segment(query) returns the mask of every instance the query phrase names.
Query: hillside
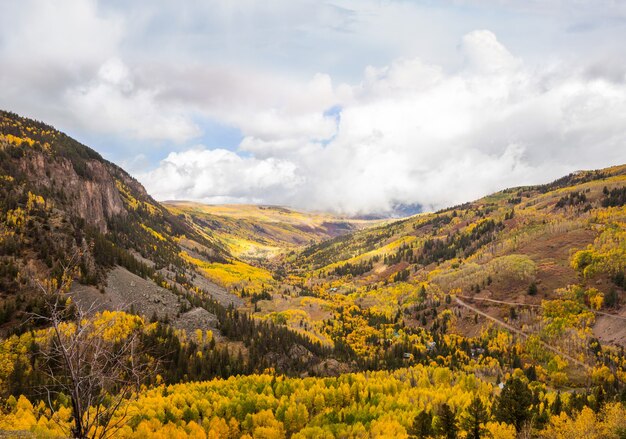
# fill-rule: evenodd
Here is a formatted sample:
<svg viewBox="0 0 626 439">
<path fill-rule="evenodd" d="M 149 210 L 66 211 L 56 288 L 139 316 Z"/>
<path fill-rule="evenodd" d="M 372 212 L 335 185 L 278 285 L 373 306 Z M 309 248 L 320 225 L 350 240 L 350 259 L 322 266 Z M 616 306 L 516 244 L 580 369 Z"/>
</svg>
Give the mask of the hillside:
<svg viewBox="0 0 626 439">
<path fill-rule="evenodd" d="M 32 280 L 59 276 L 65 266 L 78 265 L 78 282 L 102 289 L 107 286 L 107 272 L 118 264 L 133 273 L 161 284 L 172 282 L 187 287 L 193 285 L 189 275 L 189 264 L 180 256 L 181 239 L 209 260 L 221 261 L 227 255 L 149 196 L 138 182 L 119 167 L 103 159 L 99 154 L 49 126 L 2 111 L 0 115 L 0 265 L 0 289 L 6 304 L 1 324 L 18 317 L 21 311 L 37 306 L 36 286 Z"/>
<path fill-rule="evenodd" d="M 545 185 L 508 189 L 468 203 L 440 211 L 382 223 L 290 251 L 270 264 L 261 261 L 272 273 L 271 286 L 252 296 L 254 317 L 288 327 L 334 348 L 359 367 L 388 368 L 424 361 L 424 347 L 433 342 L 446 352 L 461 343 L 471 354 L 502 331 L 518 343 L 511 361 L 543 369 L 552 385 L 580 385 L 585 382 L 584 369 L 592 369 L 599 362 L 619 372 L 621 360 L 610 359 L 625 345 L 624 270 L 626 266 L 624 192 L 626 184 L 626 165 L 602 170 L 577 172 Z M 249 221 L 250 226 L 267 220 L 261 207 L 233 207 L 187 208 L 185 213 L 197 224 L 209 211 Z M 468 360 L 453 356 L 440 363 L 450 365 Z M 239 228 L 232 236 L 244 236 Z"/>
<path fill-rule="evenodd" d="M 583 329 L 587 334 L 583 339 L 596 337 L 603 343 L 623 345 L 626 341 L 623 331 L 624 271 L 626 267 L 624 189 L 626 185 L 626 165 L 598 171 L 579 172 L 545 185 L 509 189 L 469 203 L 433 213 L 423 214 L 311 245 L 290 258 L 288 271 L 297 275 L 298 283 L 319 307 L 329 311 L 318 320 L 309 315 L 310 324 L 329 334 L 334 331 L 326 319 L 351 305 L 354 313 L 372 321 L 372 313 L 392 327 L 440 329 L 442 311 L 450 308 L 453 323 L 448 330 L 464 336 L 477 336 L 492 321 L 476 314 L 461 302 L 452 302 L 450 298 L 469 300 L 477 307 L 503 323 L 509 323 L 532 334 L 566 345 L 570 342 L 560 337 L 574 328 L 563 327 L 549 337 L 545 332 L 551 324 L 545 316 L 546 306 L 558 306 L 573 293 L 582 307 L 595 313 Z M 292 298 L 290 305 L 267 306 L 268 311 L 295 308 L 306 314 L 308 306 L 297 306 Z M 384 325 L 370 325 L 371 337 L 384 338 Z M 367 343 L 357 349 L 371 352 L 385 349 L 376 343 Z M 350 334 L 344 334 L 345 339 L 349 344 Z"/>
<path fill-rule="evenodd" d="M 371 221 L 337 217 L 327 214 L 300 212 L 282 207 L 274 206 L 240 205 L 207 205 L 189 202 L 172 201 L 163 203 L 174 215 L 184 215 L 199 233 L 206 235 L 208 239 L 215 239 L 235 257 L 251 260 L 267 260 L 299 247 L 349 233 L 375 223 Z"/>
</svg>

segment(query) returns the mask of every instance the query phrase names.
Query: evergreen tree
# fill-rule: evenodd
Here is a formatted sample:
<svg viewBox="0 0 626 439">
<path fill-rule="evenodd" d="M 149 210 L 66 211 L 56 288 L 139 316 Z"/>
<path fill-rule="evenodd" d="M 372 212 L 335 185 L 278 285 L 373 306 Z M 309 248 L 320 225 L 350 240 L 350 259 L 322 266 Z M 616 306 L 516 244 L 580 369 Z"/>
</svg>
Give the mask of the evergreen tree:
<svg viewBox="0 0 626 439">
<path fill-rule="evenodd" d="M 529 381 L 535 381 L 537 380 L 537 376 L 536 369 L 534 365 L 530 365 L 527 369 L 526 368 L 524 372 Z"/>
<path fill-rule="evenodd" d="M 427 297 L 427 293 L 426 289 L 424 285 L 422 285 L 419 292 L 418 298 L 420 303 L 422 303 L 426 301 Z"/>
<path fill-rule="evenodd" d="M 436 433 L 441 436 L 447 439 L 457 439 L 458 427 L 455 413 L 452 411 L 448 405 L 444 403 L 440 408 L 439 413 L 439 421 L 437 425 Z"/>
<path fill-rule="evenodd" d="M 462 427 L 467 433 L 467 439 L 479 439 L 482 437 L 484 430 L 484 425 L 489 419 L 489 415 L 486 408 L 481 399 L 478 395 L 475 395 L 467 409 L 462 421 Z"/>
<path fill-rule="evenodd" d="M 605 298 L 605 303 L 606 307 L 611 308 L 616 307 L 619 303 L 619 298 L 617 292 L 615 288 L 611 288 Z"/>
<path fill-rule="evenodd" d="M 559 415 L 562 411 L 563 409 L 561 395 L 560 391 L 558 391 L 555 399 L 552 405 L 551 406 L 551 413 L 554 415 Z"/>
<path fill-rule="evenodd" d="M 594 402 L 592 406 L 592 408 L 595 412 L 599 412 L 602 408 L 605 402 L 606 398 L 606 393 L 602 384 L 602 382 L 596 389 L 594 393 Z"/>
<path fill-rule="evenodd" d="M 423 410 L 415 417 L 412 425 L 409 430 L 409 434 L 411 438 L 425 439 L 433 434 L 432 421 L 432 414 Z"/>
<path fill-rule="evenodd" d="M 518 378 L 511 378 L 506 382 L 504 387 L 497 402 L 496 408 L 494 413 L 496 418 L 499 422 L 505 422 L 514 425 L 518 432 L 521 430 L 525 422 L 530 419 L 531 413 L 532 393 L 527 384 Z"/>
<path fill-rule="evenodd" d="M 582 410 L 586 406 L 588 405 L 588 401 L 589 393 L 573 393 L 570 398 L 568 413 Z"/>
</svg>

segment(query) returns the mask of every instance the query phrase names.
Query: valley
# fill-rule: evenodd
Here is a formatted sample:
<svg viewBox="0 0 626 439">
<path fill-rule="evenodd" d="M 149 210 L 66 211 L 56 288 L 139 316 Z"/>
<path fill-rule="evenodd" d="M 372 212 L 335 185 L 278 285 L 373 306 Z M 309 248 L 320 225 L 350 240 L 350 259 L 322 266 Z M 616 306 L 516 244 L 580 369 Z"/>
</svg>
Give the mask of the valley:
<svg viewBox="0 0 626 439">
<path fill-rule="evenodd" d="M 493 437 L 561 437 L 584 421 L 613 438 L 625 430 L 622 402 L 626 397 L 626 165 L 573 173 L 548 184 L 507 189 L 461 205 L 399 219 L 369 220 L 262 205 L 207 205 L 184 201 L 156 202 L 133 177 L 92 150 L 46 124 L 3 111 L 0 115 L 0 335 L 0 429 L 45 437 L 65 437 L 75 428 L 76 414 L 70 402 L 82 395 L 67 395 L 68 367 L 48 350 L 68 339 L 77 344 L 81 326 L 127 362 L 127 346 L 151 367 L 118 402 L 120 382 L 99 384 L 82 415 L 104 406 L 108 419 L 85 425 L 94 438 L 116 421 L 116 437 L 370 437 L 445 436 L 448 421 L 469 432 L 466 420 L 473 404 L 483 406 L 482 430 Z M 530 395 L 519 419 L 507 418 L 504 395 L 511 389 Z M 85 349 L 80 354 L 93 361 L 102 352 Z M 53 315 L 61 315 L 59 332 L 51 324 Z M 83 364 L 77 372 L 89 374 L 91 369 Z"/>
</svg>

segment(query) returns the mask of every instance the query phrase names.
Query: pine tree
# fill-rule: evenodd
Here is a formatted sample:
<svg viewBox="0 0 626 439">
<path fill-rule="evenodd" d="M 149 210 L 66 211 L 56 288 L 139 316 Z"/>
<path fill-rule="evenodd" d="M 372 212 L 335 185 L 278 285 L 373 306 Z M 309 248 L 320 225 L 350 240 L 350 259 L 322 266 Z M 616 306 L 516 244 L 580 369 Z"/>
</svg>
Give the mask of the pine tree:
<svg viewBox="0 0 626 439">
<path fill-rule="evenodd" d="M 603 387 L 602 382 L 596 389 L 594 393 L 594 405 L 593 403 L 592 408 L 595 412 L 599 412 L 602 408 L 605 402 L 606 398 L 606 393 Z"/>
<path fill-rule="evenodd" d="M 424 285 L 422 285 L 420 289 L 418 298 L 420 303 L 421 303 L 425 302 L 427 298 L 427 294 L 426 289 Z"/>
<path fill-rule="evenodd" d="M 524 372 L 529 381 L 535 381 L 537 380 L 537 376 L 536 369 L 534 365 L 530 365 L 527 369 L 526 368 Z"/>
<path fill-rule="evenodd" d="M 558 391 L 555 399 L 552 405 L 551 406 L 551 411 L 552 415 L 558 415 L 563 411 L 561 395 L 560 391 Z"/>
<path fill-rule="evenodd" d="M 455 414 L 445 402 L 440 408 L 439 413 L 439 422 L 437 426 L 436 433 L 441 436 L 447 439 L 457 439 L 458 427 L 457 422 Z"/>
<path fill-rule="evenodd" d="M 478 395 L 475 395 L 467 409 L 462 421 L 462 427 L 467 433 L 467 439 L 480 439 L 484 431 L 484 424 L 490 419 L 486 408 L 481 399 Z"/>
<path fill-rule="evenodd" d="M 611 308 L 616 307 L 619 303 L 619 297 L 616 290 L 613 288 L 611 288 L 605 298 L 605 303 L 606 307 Z"/>
<path fill-rule="evenodd" d="M 525 422 L 530 419 L 531 414 L 530 410 L 532 401 L 532 393 L 527 384 L 518 378 L 512 378 L 506 382 L 496 405 L 495 416 L 499 422 L 505 422 L 514 425 L 517 432 L 520 432 Z"/>
<path fill-rule="evenodd" d="M 414 419 L 412 426 L 409 430 L 409 434 L 411 438 L 425 439 L 433 434 L 432 421 L 432 414 L 424 410 L 419 413 Z"/>
</svg>

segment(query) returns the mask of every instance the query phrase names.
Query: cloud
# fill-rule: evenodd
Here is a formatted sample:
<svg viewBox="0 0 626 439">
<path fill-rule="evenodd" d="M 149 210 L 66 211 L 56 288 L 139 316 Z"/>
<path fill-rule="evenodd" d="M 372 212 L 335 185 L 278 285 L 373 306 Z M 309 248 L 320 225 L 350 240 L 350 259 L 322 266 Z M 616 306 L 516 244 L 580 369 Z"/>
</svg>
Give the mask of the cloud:
<svg viewBox="0 0 626 439">
<path fill-rule="evenodd" d="M 119 58 L 112 58 L 102 64 L 95 78 L 87 84 L 69 89 L 64 96 L 67 107 L 75 116 L 82 126 L 93 131 L 102 133 L 115 132 L 127 135 L 132 138 L 156 140 L 171 140 L 177 142 L 183 142 L 200 135 L 200 129 L 189 119 L 187 111 L 159 105 L 156 99 L 159 89 L 138 88 L 127 66 Z"/>
<path fill-rule="evenodd" d="M 99 135 L 103 134 L 123 136 L 133 139 L 184 141 L 200 134 L 189 112 L 176 108 L 159 106 L 156 97 L 160 90 L 157 84 L 138 84 L 134 73 L 120 57 L 122 44 L 130 27 L 126 16 L 114 11 L 104 11 L 96 0 L 62 0 L 53 3 L 43 0 L 26 0 L 18 2 L 5 2 L 0 8 L 0 61 L 3 67 L 0 71 L 0 102 L 4 108 L 23 113 L 70 129 Z"/>
<path fill-rule="evenodd" d="M 481 73 L 496 73 L 511 72 L 517 70 L 520 65 L 520 61 L 514 57 L 497 39 L 494 33 L 487 30 L 476 30 L 464 36 L 462 40 L 462 49 L 467 59 L 469 66 Z"/>
<path fill-rule="evenodd" d="M 427 2 L 348 0 L 328 2 L 278 0 L 274 2 L 212 0 L 181 5 L 173 0 L 108 1 L 84 0 L 0 2 L 0 106 L 51 123 L 101 151 L 107 158 L 128 164 L 157 198 L 189 198 L 201 200 L 256 201 L 349 213 L 383 212 L 399 204 L 419 204 L 434 209 L 464 201 L 510 185 L 543 182 L 579 168 L 593 168 L 626 161 L 624 143 L 626 65 L 622 60 L 626 10 L 619 2 L 582 0 L 573 9 L 563 0 L 516 2 L 506 0 Z"/>
<path fill-rule="evenodd" d="M 471 5 L 487 8 L 499 7 L 502 8 L 509 8 L 516 12 L 529 12 L 537 14 L 550 14 L 581 16 L 601 16 L 605 15 L 626 16 L 626 6 L 622 2 L 611 0 L 577 0 L 573 2 L 570 0 L 528 0 L 524 2 L 519 2 L 515 0 L 452 0 L 452 3 Z"/>
<path fill-rule="evenodd" d="M 302 177 L 298 175 L 296 165 L 288 161 L 274 158 L 262 159 L 244 158 L 230 151 L 221 149 L 209 150 L 198 148 L 179 153 L 171 153 L 163 160 L 158 168 L 139 177 L 160 199 L 182 199 L 197 200 L 209 203 L 229 203 L 234 202 L 257 203 L 280 199 L 284 196 L 290 196 L 302 183 Z"/>
<path fill-rule="evenodd" d="M 50 2 L 43 0 L 25 0 L 18 2 L 3 2 L 0 6 L 0 82 L 0 103 L 3 107 L 42 119 L 62 123 L 66 126 L 74 124 L 63 103 L 62 96 L 68 85 L 87 80 L 93 76 L 104 60 L 115 55 L 124 34 L 124 19 L 116 14 L 102 15 L 95 1 L 65 0 Z"/>
<path fill-rule="evenodd" d="M 463 202 L 509 186 L 549 181 L 575 169 L 600 167 L 626 160 L 626 134 L 623 129 L 626 112 L 626 89 L 622 84 L 591 76 L 587 69 L 572 70 L 570 66 L 527 67 L 520 58 L 513 55 L 487 29 L 468 33 L 462 40 L 460 56 L 465 60 L 465 67 L 457 72 L 447 72 L 442 67 L 427 64 L 418 59 L 399 59 L 385 67 L 367 67 L 360 83 L 331 85 L 330 77 L 324 79 L 327 97 L 315 106 L 300 108 L 288 92 L 266 109 L 259 108 L 256 121 L 234 121 L 246 136 L 240 146 L 240 152 L 247 152 L 251 157 L 239 158 L 232 152 L 223 158 L 208 151 L 191 167 L 183 155 L 169 157 L 154 171 L 141 178 L 158 198 L 213 199 L 247 202 L 251 200 L 352 214 L 389 211 L 396 205 L 419 204 L 428 209 L 435 209 Z M 186 181 L 186 183 L 161 189 L 154 181 Z M 341 110 L 334 118 L 326 110 L 331 103 Z M 311 93 L 310 83 L 301 84 L 301 94 Z M 275 175 L 271 180 L 265 170 Z"/>
<path fill-rule="evenodd" d="M 150 81 L 165 84 L 158 96 L 158 104 L 164 107 L 184 107 L 213 120 L 217 120 L 227 125 L 237 127 L 247 139 L 245 143 L 245 149 L 258 154 L 263 154 L 268 151 L 256 148 L 258 141 L 272 143 L 279 151 L 300 146 L 309 138 L 326 139 L 334 134 L 336 127 L 335 117 L 323 113 L 337 101 L 338 97 L 328 74 L 315 74 L 310 80 L 303 82 L 288 77 L 260 71 L 243 73 L 235 68 L 197 66 L 187 67 L 176 67 L 160 66 L 151 69 Z M 286 138 L 297 142 L 285 142 Z"/>
<path fill-rule="evenodd" d="M 5 59 L 18 63 L 30 64 L 33 68 L 56 64 L 60 61 L 66 64 L 66 70 L 74 72 L 77 67 L 98 64 L 100 60 L 116 53 L 118 45 L 123 37 L 125 25 L 123 18 L 117 14 L 102 14 L 96 1 L 88 0 L 60 0 L 53 3 L 45 0 L 24 0 L 19 2 L 7 2 L 3 4 L 0 19 L 2 26 L 2 42 L 0 52 Z"/>
</svg>

